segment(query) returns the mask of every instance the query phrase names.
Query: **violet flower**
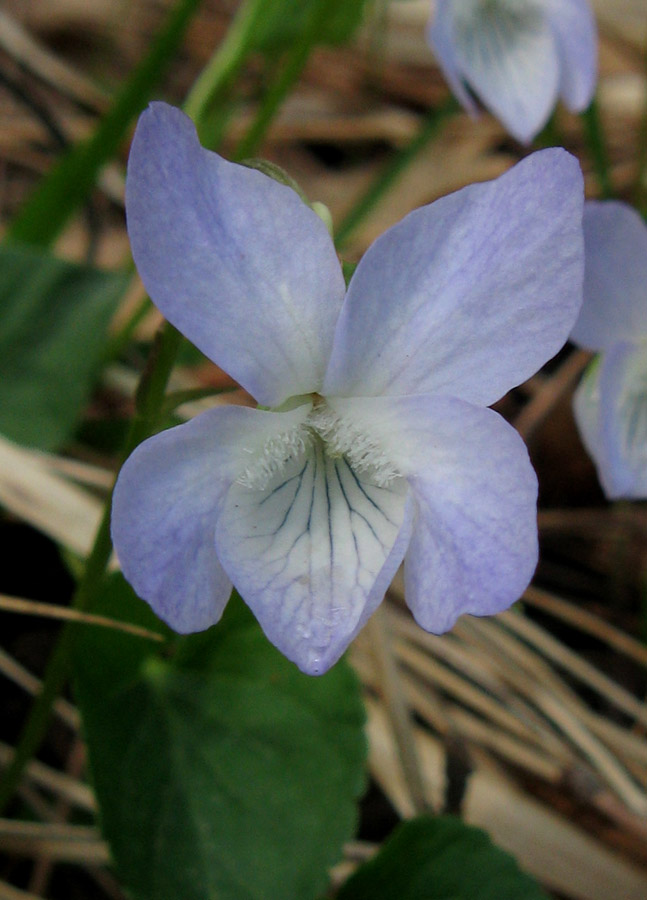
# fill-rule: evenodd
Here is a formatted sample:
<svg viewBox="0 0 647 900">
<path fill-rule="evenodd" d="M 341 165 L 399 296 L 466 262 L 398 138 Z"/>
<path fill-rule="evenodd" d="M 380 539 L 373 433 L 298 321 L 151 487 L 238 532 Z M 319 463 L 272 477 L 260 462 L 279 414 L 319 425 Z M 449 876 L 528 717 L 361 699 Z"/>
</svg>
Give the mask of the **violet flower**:
<svg viewBox="0 0 647 900">
<path fill-rule="evenodd" d="M 572 112 L 582 111 L 590 104 L 595 90 L 597 63 L 597 36 L 594 18 L 588 0 L 436 0 L 435 11 L 428 28 L 428 40 L 455 95 L 468 112 L 475 115 L 478 109 L 473 94 L 502 122 L 511 135 L 523 143 L 529 143 L 546 123 L 559 97 Z"/>
<path fill-rule="evenodd" d="M 496 181 L 470 186 L 411 213 L 369 247 L 347 289 L 327 227 L 291 188 L 201 148 L 191 121 L 174 108 L 156 102 L 140 118 L 131 151 L 127 184 L 128 227 L 135 261 L 149 293 L 165 316 L 210 358 L 226 369 L 265 409 L 220 406 L 147 440 L 129 458 L 118 477 L 113 508 L 113 536 L 125 576 L 162 618 L 180 633 L 205 629 L 220 619 L 233 582 L 271 641 L 306 673 L 321 674 L 335 662 L 380 602 L 404 557 L 406 600 L 422 628 L 439 633 L 449 629 L 461 613 L 488 615 L 508 607 L 524 590 L 537 563 L 536 479 L 520 436 L 488 406 L 530 375 L 562 346 L 581 303 L 583 256 L 581 231 L 582 179 L 576 160 L 558 148 L 532 155 Z"/>
<path fill-rule="evenodd" d="M 622 202 L 587 202 L 584 217 L 585 255 L 585 281 L 583 306 L 571 337 L 579 346 L 601 353 L 592 363 L 576 392 L 574 405 L 576 420 L 586 448 L 595 462 L 603 489 L 609 498 L 647 498 L 647 227 L 637 212 Z"/>
</svg>

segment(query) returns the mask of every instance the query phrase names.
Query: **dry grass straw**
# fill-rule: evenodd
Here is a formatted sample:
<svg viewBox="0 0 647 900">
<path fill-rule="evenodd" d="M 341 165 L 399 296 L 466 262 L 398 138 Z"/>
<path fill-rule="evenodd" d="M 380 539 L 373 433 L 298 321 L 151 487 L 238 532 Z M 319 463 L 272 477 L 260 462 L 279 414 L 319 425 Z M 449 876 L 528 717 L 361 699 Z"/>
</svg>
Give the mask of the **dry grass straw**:
<svg viewBox="0 0 647 900">
<path fill-rule="evenodd" d="M 0 900 L 44 900 L 41 896 L 16 888 L 4 881 L 0 881 Z"/>
<path fill-rule="evenodd" d="M 93 813 L 97 811 L 93 792 L 90 787 L 79 779 L 54 769 L 34 759 L 28 766 L 26 772 L 26 782 L 35 786 L 58 798 L 62 799 L 78 809 Z M 9 765 L 13 753 L 13 749 L 0 741 L 0 766 L 4 768 Z"/>
<path fill-rule="evenodd" d="M 591 358 L 591 354 L 585 351 L 576 351 L 568 355 L 565 359 L 551 376 L 540 378 L 536 376 L 538 383 L 532 395 L 515 421 L 515 427 L 524 438 L 528 442 L 548 417 L 562 397 L 574 388 Z"/>
<path fill-rule="evenodd" d="M 404 695 L 417 721 L 409 720 L 428 804 L 442 810 L 446 788 L 447 757 L 459 748 L 471 758 L 472 772 L 465 778 L 462 812 L 466 819 L 485 828 L 543 882 L 570 897 L 595 900 L 611 897 L 636 898 L 647 896 L 647 875 L 602 844 L 600 840 L 539 801 L 530 799 L 514 784 L 522 772 L 572 795 L 642 841 L 647 837 L 647 798 L 636 774 L 639 768 L 644 779 L 645 742 L 631 728 L 623 728 L 591 711 L 554 667 L 556 662 L 573 680 L 583 678 L 609 700 L 637 712 L 623 687 L 592 678 L 585 662 L 516 611 L 489 620 L 463 619 L 451 634 L 441 638 L 423 633 L 397 605 L 391 605 L 388 616 L 393 636 L 394 661 Z M 353 648 L 353 659 L 367 689 L 372 773 L 401 815 L 412 816 L 419 804 L 413 799 L 387 704 L 394 688 L 383 685 L 383 666 L 375 665 L 375 654 L 366 634 Z"/>
<path fill-rule="evenodd" d="M 50 464 L 50 456 L 17 445 L 0 436 L 0 506 L 22 520 L 28 522 L 73 552 L 83 557 L 87 556 L 92 546 L 103 508 L 102 501 L 58 473 L 55 466 Z"/>
<path fill-rule="evenodd" d="M 462 806 L 463 817 L 470 823 L 487 829 L 498 844 L 515 855 L 523 866 L 550 887 L 578 900 L 607 900 L 611 897 L 621 897 L 625 900 L 643 900 L 647 887 L 647 876 L 572 823 L 546 806 L 528 797 L 494 766 L 479 764 L 467 780 Z M 400 814 L 409 817 L 414 809 L 400 765 L 398 752 L 384 707 L 369 695 L 367 701 L 371 772 Z M 443 745 L 422 727 L 416 726 L 414 731 L 418 754 L 421 760 L 431 803 L 444 793 L 447 757 Z"/>
<path fill-rule="evenodd" d="M 441 638 L 423 633 L 396 606 L 390 615 L 405 694 L 417 715 L 434 733 L 484 748 L 515 768 L 556 785 L 569 785 L 569 789 L 580 793 L 580 798 L 644 840 L 647 835 L 647 741 L 632 726 L 622 727 L 588 707 L 571 685 L 582 683 L 643 727 L 647 719 L 645 704 L 520 613 L 511 611 L 490 619 L 462 618 L 451 634 Z M 589 613 L 576 612 L 570 603 L 531 587 L 528 598 L 571 624 L 584 621 L 587 632 L 606 639 L 610 646 L 628 653 L 634 661 L 647 665 L 643 646 Z M 375 689 L 375 675 L 367 678 L 365 662 L 363 671 L 368 687 Z"/>
<path fill-rule="evenodd" d="M 75 622 L 83 624 L 109 628 L 156 642 L 164 642 L 164 637 L 158 633 L 126 622 L 122 622 L 105 616 L 87 613 L 77 610 L 57 605 L 33 601 L 11 596 L 0 594 L 0 610 L 22 614 Z"/>
<path fill-rule="evenodd" d="M 33 696 L 41 690 L 41 681 L 28 671 L 16 660 L 2 648 L 0 648 L 0 674 L 14 683 Z M 80 726 L 80 718 L 77 710 L 64 698 L 59 698 L 54 705 L 54 712 L 71 730 L 77 730 Z"/>
<path fill-rule="evenodd" d="M 108 102 L 108 94 L 92 81 L 76 69 L 62 60 L 39 41 L 20 22 L 6 11 L 0 9 L 0 47 L 18 64 L 61 93 L 90 108 L 100 111 L 106 110 Z"/>
<path fill-rule="evenodd" d="M 42 855 L 59 861 L 95 865 L 102 865 L 108 863 L 110 859 L 108 848 L 94 827 L 71 825 L 65 823 L 29 822 L 6 819 L 0 819 L 0 841 L 5 852 L 31 857 L 35 855 Z"/>
</svg>

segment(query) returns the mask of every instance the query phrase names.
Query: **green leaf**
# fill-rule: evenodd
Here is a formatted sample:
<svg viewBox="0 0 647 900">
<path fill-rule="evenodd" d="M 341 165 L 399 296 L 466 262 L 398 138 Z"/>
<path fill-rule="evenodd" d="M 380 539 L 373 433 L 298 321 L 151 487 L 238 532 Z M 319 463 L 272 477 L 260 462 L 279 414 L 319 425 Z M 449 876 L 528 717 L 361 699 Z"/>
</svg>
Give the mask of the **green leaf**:
<svg viewBox="0 0 647 900">
<path fill-rule="evenodd" d="M 6 236 L 8 240 L 47 246 L 53 242 L 71 216 L 92 190 L 100 169 L 118 150 L 134 117 L 143 109 L 156 84 L 170 64 L 200 0 L 180 0 L 152 44 L 146 56 L 124 84 L 111 109 L 99 123 L 91 138 L 73 147 L 48 173 L 8 228 Z"/>
<path fill-rule="evenodd" d="M 448 817 L 422 817 L 409 821 L 398 827 L 376 856 L 356 871 L 339 892 L 337 900 L 427 900 L 547 900 L 547 896 L 533 879 L 519 869 L 513 857 L 496 847 L 484 831 L 464 824 L 459 818 Z"/>
<path fill-rule="evenodd" d="M 63 261 L 37 249 L 15 245 L 0 246 L 0 308 L 2 315 L 0 334 L 0 432 L 17 442 L 48 450 L 60 445 L 72 433 L 81 409 L 89 393 L 107 335 L 107 327 L 129 278 L 124 274 L 104 271 Z"/>
<path fill-rule="evenodd" d="M 139 900 L 309 900 L 325 888 L 328 868 L 339 859 L 343 842 L 353 835 L 356 813 L 354 800 L 363 787 L 365 750 L 362 707 L 356 678 L 343 662 L 318 680 L 303 675 L 270 645 L 241 600 L 231 600 L 222 622 L 205 633 L 177 640 L 168 655 L 151 654 L 150 642 L 126 635 L 86 630 L 79 634 L 75 655 L 77 697 L 83 713 L 91 770 L 100 806 L 103 830 L 126 888 Z M 120 576 L 111 582 L 101 610 L 123 620 L 131 608 L 141 625 L 143 607 Z"/>
<path fill-rule="evenodd" d="M 255 34 L 255 44 L 258 49 L 272 54 L 288 47 L 301 37 L 314 6 L 324 3 L 328 10 L 316 43 L 337 45 L 348 41 L 363 19 L 366 0 L 268 0 L 263 21 Z"/>
</svg>

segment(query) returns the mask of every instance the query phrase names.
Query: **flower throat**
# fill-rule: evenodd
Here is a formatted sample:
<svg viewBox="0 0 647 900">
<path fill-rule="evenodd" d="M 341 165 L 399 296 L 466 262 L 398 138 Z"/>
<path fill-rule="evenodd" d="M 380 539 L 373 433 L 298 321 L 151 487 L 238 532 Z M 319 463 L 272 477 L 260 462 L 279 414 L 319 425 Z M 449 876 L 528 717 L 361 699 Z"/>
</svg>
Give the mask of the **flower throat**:
<svg viewBox="0 0 647 900">
<path fill-rule="evenodd" d="M 336 413 L 320 395 L 315 395 L 313 406 L 305 422 L 270 438 L 254 456 L 252 460 L 237 479 L 237 483 L 256 490 L 265 490 L 276 475 L 282 472 L 289 461 L 304 458 L 320 441 L 324 453 L 331 459 L 344 458 L 355 473 L 366 477 L 377 486 L 386 487 L 401 475 L 376 440 Z"/>
</svg>

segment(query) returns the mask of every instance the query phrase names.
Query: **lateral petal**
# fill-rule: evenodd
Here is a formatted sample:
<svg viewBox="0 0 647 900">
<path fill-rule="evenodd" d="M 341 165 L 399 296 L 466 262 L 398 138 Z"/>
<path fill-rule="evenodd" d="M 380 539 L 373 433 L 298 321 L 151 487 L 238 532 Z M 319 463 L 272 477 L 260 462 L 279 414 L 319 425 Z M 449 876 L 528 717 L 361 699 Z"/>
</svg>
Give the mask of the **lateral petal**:
<svg viewBox="0 0 647 900">
<path fill-rule="evenodd" d="M 589 201 L 584 206 L 584 237 L 585 259 L 584 300 L 579 316 L 572 330 L 571 339 L 579 345 L 592 350 L 609 350 L 617 343 L 647 336 L 647 227 L 641 217 L 632 207 L 617 201 Z"/>
<path fill-rule="evenodd" d="M 337 326 L 331 358 L 323 385 L 325 396 L 364 396 L 442 393 L 487 406 L 534 373 L 564 344 L 581 305 L 583 270 L 582 208 L 583 204 L 582 176 L 577 161 L 562 149 L 548 149 L 531 155 L 495 181 L 472 185 L 413 212 L 375 241 L 365 254 L 353 275 Z"/>
<path fill-rule="evenodd" d="M 262 491 L 234 483 L 226 496 L 216 530 L 216 550 L 224 568 L 272 642 L 306 674 L 323 674 L 340 656 L 380 602 L 405 552 L 410 532 L 411 508 L 407 483 L 402 478 L 387 487 L 377 487 L 354 473 L 343 457 L 333 458 L 325 454 L 322 441 L 315 439 L 306 454 L 291 461 Z"/>
<path fill-rule="evenodd" d="M 603 483 L 600 469 L 606 469 L 606 464 L 601 462 L 601 454 L 606 453 L 601 446 L 600 433 L 600 399 L 599 382 L 601 357 L 595 357 L 585 371 L 573 396 L 573 410 L 580 437 L 589 455 L 598 468 L 601 483 Z"/>
<path fill-rule="evenodd" d="M 205 354 L 220 365 L 265 406 L 279 406 L 287 397 L 320 389 L 345 288 L 341 270 L 327 227 L 292 189 L 251 168 L 231 163 L 200 146 L 192 121 L 179 110 L 162 103 L 153 103 L 141 116 L 132 145 L 128 168 L 126 203 L 129 235 L 136 265 L 150 295 L 163 314 Z"/>
<path fill-rule="evenodd" d="M 186 633 L 203 630 L 219 620 L 231 592 L 231 582 L 218 561 L 214 544 L 216 521 L 226 491 L 251 457 L 274 435 L 294 427 L 305 419 L 309 407 L 278 414 L 231 406 L 217 408 L 204 413 L 187 423 L 162 432 L 141 443 L 121 469 L 115 488 L 112 511 L 112 535 L 124 575 L 139 595 L 150 604 L 154 611 L 176 631 Z"/>
<path fill-rule="evenodd" d="M 611 499 L 625 498 L 640 499 L 647 497 L 647 340 L 640 343 L 623 342 L 618 344 L 605 354 L 592 370 L 586 374 L 575 395 L 574 409 L 578 426 L 587 449 L 594 461 L 605 493 Z"/>
<path fill-rule="evenodd" d="M 351 416 L 355 426 L 370 434 L 408 480 L 417 506 L 413 530 L 405 560 L 405 598 L 419 624 L 427 630 L 439 634 L 451 628 L 460 614 L 489 615 L 507 608 L 519 598 L 532 577 L 538 557 L 536 511 L 537 480 L 521 437 L 497 413 L 448 397 L 417 397 L 349 399 L 332 398 L 327 401 L 341 415 Z"/>
</svg>

